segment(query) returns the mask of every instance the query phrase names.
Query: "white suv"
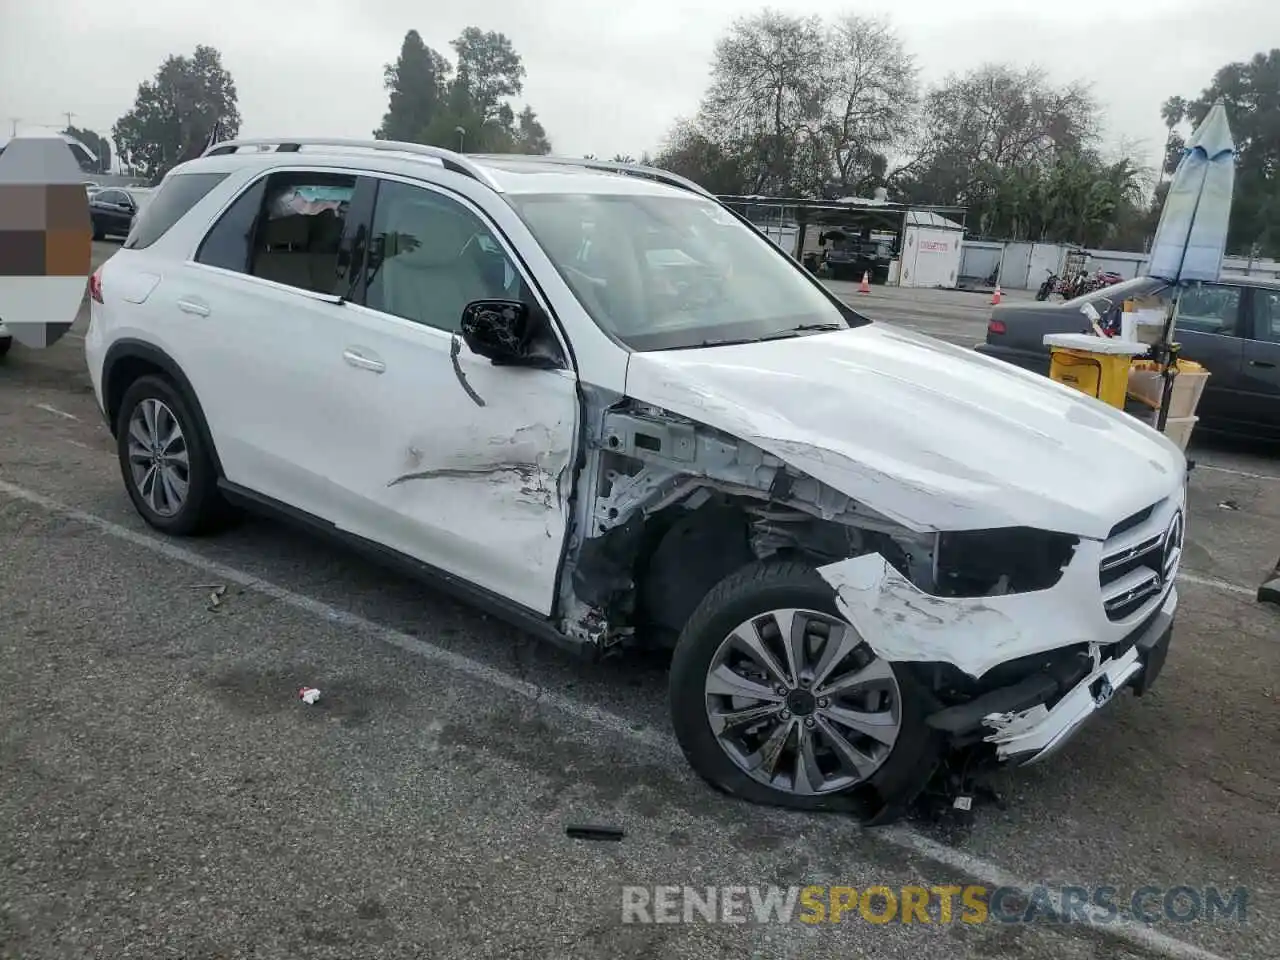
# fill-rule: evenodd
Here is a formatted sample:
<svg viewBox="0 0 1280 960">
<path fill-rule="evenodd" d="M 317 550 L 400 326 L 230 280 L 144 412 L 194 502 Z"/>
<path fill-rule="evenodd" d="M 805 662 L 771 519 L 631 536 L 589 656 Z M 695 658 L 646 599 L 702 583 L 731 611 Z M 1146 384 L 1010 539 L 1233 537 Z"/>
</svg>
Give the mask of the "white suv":
<svg viewBox="0 0 1280 960">
<path fill-rule="evenodd" d="M 139 513 L 156 529 L 183 536 L 215 527 L 232 504 L 277 512 L 398 562 L 538 633 L 594 655 L 628 644 L 672 644 L 670 696 L 674 730 L 693 767 L 713 785 L 754 801 L 891 816 L 917 793 L 948 750 L 973 746 L 998 760 L 1028 761 L 1049 754 L 1119 690 L 1150 686 L 1169 646 L 1182 541 L 1186 461 L 1175 445 L 1134 418 L 1029 372 L 858 315 L 748 223 L 697 186 L 660 170 L 554 158 L 465 156 L 412 143 L 321 141 L 224 143 L 169 173 L 122 249 L 94 276 L 86 356 L 101 407 L 117 439 L 124 483 Z"/>
</svg>

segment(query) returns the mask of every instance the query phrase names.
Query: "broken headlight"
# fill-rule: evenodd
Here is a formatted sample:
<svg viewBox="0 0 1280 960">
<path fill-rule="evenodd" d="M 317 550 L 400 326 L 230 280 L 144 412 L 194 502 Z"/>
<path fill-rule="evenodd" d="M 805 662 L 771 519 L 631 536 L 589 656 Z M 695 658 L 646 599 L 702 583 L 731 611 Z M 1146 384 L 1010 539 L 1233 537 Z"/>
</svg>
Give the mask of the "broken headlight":
<svg viewBox="0 0 1280 960">
<path fill-rule="evenodd" d="M 940 533 L 938 537 L 934 560 L 935 594 L 944 597 L 975 597 L 1029 592 L 1051 588 L 1057 583 L 1070 560 L 1079 541 L 1077 536 L 1023 527 Z"/>
</svg>

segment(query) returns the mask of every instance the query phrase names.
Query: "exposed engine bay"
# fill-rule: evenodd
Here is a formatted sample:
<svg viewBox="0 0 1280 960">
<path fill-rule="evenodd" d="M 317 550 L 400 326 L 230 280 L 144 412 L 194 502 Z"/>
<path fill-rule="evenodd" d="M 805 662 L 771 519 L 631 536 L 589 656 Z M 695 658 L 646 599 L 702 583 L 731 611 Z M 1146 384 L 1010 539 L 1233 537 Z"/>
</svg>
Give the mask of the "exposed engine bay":
<svg viewBox="0 0 1280 960">
<path fill-rule="evenodd" d="M 568 635 L 608 648 L 628 640 L 640 629 L 668 636 L 679 629 L 705 593 L 725 576 L 753 560 L 773 558 L 803 559 L 816 568 L 875 553 L 924 594 L 937 597 L 993 597 L 1045 589 L 1058 582 L 1078 543 L 1077 536 L 1022 528 L 959 532 L 913 530 L 785 464 L 781 459 L 744 440 L 652 406 L 624 400 L 603 412 L 595 435 L 589 435 L 587 460 L 578 489 L 593 492 L 581 499 L 567 553 L 562 598 Z"/>
</svg>

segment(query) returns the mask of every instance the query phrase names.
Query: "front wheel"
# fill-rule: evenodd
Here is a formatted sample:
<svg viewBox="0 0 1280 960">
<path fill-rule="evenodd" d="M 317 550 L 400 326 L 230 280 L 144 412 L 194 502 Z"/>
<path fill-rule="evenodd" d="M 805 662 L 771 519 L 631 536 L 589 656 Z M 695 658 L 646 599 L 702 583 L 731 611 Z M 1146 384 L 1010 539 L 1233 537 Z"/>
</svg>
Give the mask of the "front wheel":
<svg viewBox="0 0 1280 960">
<path fill-rule="evenodd" d="M 838 810 L 869 816 L 905 807 L 925 785 L 939 760 L 938 746 L 924 722 L 931 700 L 906 667 L 882 660 L 838 612 L 830 586 L 810 567 L 800 563 L 771 561 L 751 565 L 729 576 L 708 594 L 683 629 L 673 657 L 670 680 L 671 713 L 677 739 L 694 770 L 714 787 L 752 802 L 811 810 Z"/>
</svg>

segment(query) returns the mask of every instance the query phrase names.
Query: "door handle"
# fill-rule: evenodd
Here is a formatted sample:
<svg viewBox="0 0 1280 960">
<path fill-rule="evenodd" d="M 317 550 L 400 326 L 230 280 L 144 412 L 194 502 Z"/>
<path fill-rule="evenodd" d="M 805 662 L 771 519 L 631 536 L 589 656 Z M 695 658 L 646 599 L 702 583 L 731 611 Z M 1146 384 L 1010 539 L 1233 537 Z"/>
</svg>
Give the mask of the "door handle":
<svg viewBox="0 0 1280 960">
<path fill-rule="evenodd" d="M 1274 368 L 1276 364 L 1268 361 L 1250 360 L 1249 363 L 1250 365 L 1262 368 Z"/>
<path fill-rule="evenodd" d="M 343 351 L 343 357 L 348 364 L 354 367 L 371 371 L 377 373 L 381 373 L 385 371 L 385 364 L 380 360 L 364 356 L 361 353 L 349 348 Z"/>
<path fill-rule="evenodd" d="M 199 301 L 188 299 L 179 299 L 176 304 L 182 312 L 199 316 L 206 317 L 210 315 L 211 310 L 207 305 Z"/>
</svg>

